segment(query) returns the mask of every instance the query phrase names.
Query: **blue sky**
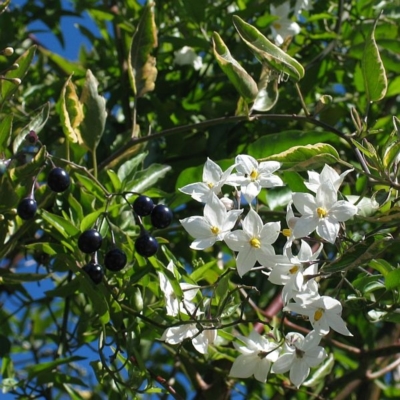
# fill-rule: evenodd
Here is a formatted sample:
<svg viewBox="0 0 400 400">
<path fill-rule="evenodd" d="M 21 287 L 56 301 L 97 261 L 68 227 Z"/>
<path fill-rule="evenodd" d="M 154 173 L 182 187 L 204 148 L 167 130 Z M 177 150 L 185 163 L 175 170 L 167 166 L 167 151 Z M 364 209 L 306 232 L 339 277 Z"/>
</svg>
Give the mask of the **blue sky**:
<svg viewBox="0 0 400 400">
<path fill-rule="evenodd" d="M 61 44 L 56 37 L 45 24 L 37 20 L 29 24 L 28 29 L 30 32 L 34 33 L 37 38 L 46 48 L 71 60 L 76 60 L 78 57 L 79 50 L 82 45 L 86 46 L 89 50 L 91 46 L 90 41 L 80 33 L 79 29 L 75 25 L 78 23 L 88 29 L 95 34 L 98 32 L 96 25 L 87 13 L 85 11 L 81 17 L 63 17 L 61 21 L 61 29 L 64 34 L 65 40 L 65 48 L 62 47 Z M 11 7 L 18 7 L 25 4 L 28 0 L 11 0 Z M 72 3 L 67 0 L 63 0 L 62 3 L 64 9 L 69 10 L 73 10 Z"/>
</svg>

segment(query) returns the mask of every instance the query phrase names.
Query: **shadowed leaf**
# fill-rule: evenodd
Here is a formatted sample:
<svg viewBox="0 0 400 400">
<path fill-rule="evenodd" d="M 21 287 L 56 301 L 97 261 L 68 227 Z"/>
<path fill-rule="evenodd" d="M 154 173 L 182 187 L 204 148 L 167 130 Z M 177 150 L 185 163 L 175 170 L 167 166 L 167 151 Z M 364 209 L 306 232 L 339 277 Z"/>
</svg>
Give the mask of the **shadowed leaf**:
<svg viewBox="0 0 400 400">
<path fill-rule="evenodd" d="M 253 79 L 237 61 L 232 56 L 229 50 L 217 32 L 213 32 L 213 51 L 219 65 L 241 96 L 245 98 L 248 101 L 252 101 L 256 98 L 258 91 L 257 84 Z"/>
<path fill-rule="evenodd" d="M 157 77 L 156 60 L 151 54 L 152 50 L 157 46 L 157 35 L 155 22 L 154 18 L 153 3 L 149 3 L 144 9 L 136 30 L 133 36 L 129 54 L 128 70 L 132 88 L 135 96 L 140 97 L 146 93 L 154 90 L 156 77 Z"/>
</svg>

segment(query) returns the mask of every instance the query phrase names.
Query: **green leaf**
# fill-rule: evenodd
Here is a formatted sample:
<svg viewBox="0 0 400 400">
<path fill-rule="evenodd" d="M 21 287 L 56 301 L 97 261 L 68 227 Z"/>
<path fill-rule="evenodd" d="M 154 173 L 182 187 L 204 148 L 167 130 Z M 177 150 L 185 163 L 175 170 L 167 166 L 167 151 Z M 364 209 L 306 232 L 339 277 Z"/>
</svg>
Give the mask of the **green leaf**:
<svg viewBox="0 0 400 400">
<path fill-rule="evenodd" d="M 252 101 L 256 98 L 258 91 L 257 84 L 241 65 L 233 58 L 229 50 L 217 32 L 214 32 L 212 40 L 213 42 L 213 51 L 219 65 L 230 81 L 242 97 L 248 102 Z"/>
<path fill-rule="evenodd" d="M 400 289 L 400 269 L 396 269 L 394 270 L 389 272 L 385 277 L 385 285 L 388 290 Z"/>
<path fill-rule="evenodd" d="M 15 185 L 6 173 L 0 180 L 0 211 L 6 210 L 15 207 L 19 200 L 19 197 L 15 190 L 16 189 Z"/>
<path fill-rule="evenodd" d="M 51 373 L 53 369 L 54 369 L 59 366 L 65 364 L 69 364 L 74 362 L 81 361 L 86 359 L 85 357 L 77 356 L 70 356 L 72 357 L 61 358 L 53 361 L 47 362 L 42 362 L 31 366 L 27 366 L 26 369 L 27 370 L 29 379 L 31 379 L 35 377 L 39 374 L 45 372 Z"/>
<path fill-rule="evenodd" d="M 0 152 L 4 151 L 6 147 L 8 147 L 11 137 L 12 132 L 13 114 L 8 114 L 3 117 L 2 118 L 0 124 Z"/>
<path fill-rule="evenodd" d="M 362 71 L 363 75 L 366 93 L 369 102 L 374 102 L 378 101 L 385 97 L 387 89 L 387 79 L 384 66 L 380 56 L 374 35 L 378 19 L 374 23 L 374 24 L 370 33 L 366 39 L 363 55 L 361 62 Z"/>
<path fill-rule="evenodd" d="M 104 97 L 99 95 L 97 90 L 98 86 L 98 82 L 90 70 L 87 70 L 86 77 L 80 100 L 84 109 L 84 117 L 79 126 L 83 142 L 88 149 L 94 152 L 102 136 L 104 131 L 107 113 L 106 110 L 106 101 Z"/>
<path fill-rule="evenodd" d="M 13 153 L 16 154 L 26 142 L 25 143 L 25 138 L 28 133 L 32 130 L 37 134 L 42 130 L 48 119 L 50 110 L 50 106 L 49 101 L 43 105 L 30 121 L 19 133 L 14 140 L 13 145 Z"/>
<path fill-rule="evenodd" d="M 73 143 L 83 144 L 83 140 L 80 133 L 79 126 L 84 117 L 84 113 L 83 106 L 79 100 L 74 83 L 71 81 L 72 76 L 70 76 L 64 85 L 60 97 L 60 116 L 62 129 L 67 139 Z"/>
<path fill-rule="evenodd" d="M 265 161 L 274 160 L 282 163 L 282 169 L 286 169 L 295 171 L 308 170 L 322 166 L 325 164 L 329 164 L 337 162 L 340 158 L 338 153 L 334 147 L 328 144 L 322 143 L 318 143 L 313 145 L 299 146 L 295 146 L 288 150 L 281 153 L 264 158 L 258 161 Z"/>
<path fill-rule="evenodd" d="M 143 152 L 132 158 L 124 162 L 118 169 L 117 174 L 120 181 L 124 183 L 125 181 L 133 179 L 132 178 L 137 171 L 137 167 L 142 164 L 148 153 L 147 152 Z"/>
<path fill-rule="evenodd" d="M 78 228 L 73 225 L 72 224 L 72 223 L 61 217 L 57 215 L 51 213 L 43 209 L 41 211 L 41 215 L 45 221 L 46 221 L 58 231 L 66 238 L 69 238 L 76 235 L 80 232 Z"/>
<path fill-rule="evenodd" d="M 128 70 L 131 84 L 135 97 L 141 97 L 146 93 L 154 90 L 155 86 L 155 81 L 157 76 L 156 59 L 151 54 L 152 50 L 157 46 L 157 34 L 154 16 L 154 3 L 148 3 L 144 8 L 137 27 L 132 39 L 128 59 Z"/>
<path fill-rule="evenodd" d="M 152 187 L 154 185 L 162 178 L 164 177 L 167 172 L 171 170 L 171 167 L 166 165 L 156 164 L 154 162 L 151 166 L 144 170 L 137 172 L 134 177 L 134 181 L 127 184 L 126 191 L 130 191 L 134 192 L 141 193 Z"/>
<path fill-rule="evenodd" d="M 9 285 L 18 284 L 26 282 L 34 282 L 39 281 L 48 277 L 50 275 L 46 274 L 26 273 L 15 273 L 8 270 L 0 269 L 0 284 Z"/>
<path fill-rule="evenodd" d="M 18 65 L 19 67 L 13 70 L 9 70 L 4 76 L 8 79 L 23 79 L 31 63 L 35 53 L 36 45 L 34 45 L 24 52 L 14 63 Z M 3 103 L 15 93 L 19 85 L 19 84 L 2 79 L 0 82 L 0 87 L 1 99 L 0 104 Z"/>
<path fill-rule="evenodd" d="M 389 171 L 394 163 L 396 166 L 400 161 L 400 141 L 393 143 L 387 147 L 382 160 L 383 165 L 387 171 Z"/>
<path fill-rule="evenodd" d="M 117 192 L 121 190 L 122 186 L 122 183 L 119 178 L 117 174 L 114 170 L 109 169 L 108 168 L 106 172 L 112 184 L 113 190 L 113 191 Z"/>
<path fill-rule="evenodd" d="M 358 290 L 363 294 L 367 294 L 375 291 L 384 289 L 385 288 L 382 279 L 383 278 L 381 274 L 377 274 L 375 275 L 369 275 L 363 276 L 354 280 L 353 283 L 354 288 Z"/>
<path fill-rule="evenodd" d="M 11 344 L 10 340 L 5 336 L 6 335 L 0 334 L 0 358 L 2 358 L 5 356 L 10 352 L 11 348 Z"/>
<path fill-rule="evenodd" d="M 84 76 L 86 71 L 80 63 L 71 61 L 54 52 L 47 49 L 41 46 L 38 50 L 56 65 L 55 69 L 59 72 L 61 72 L 66 75 L 78 74 L 80 76 Z"/>
<path fill-rule="evenodd" d="M 85 216 L 82 220 L 80 226 L 80 230 L 83 232 L 87 230 L 87 229 L 91 229 L 95 223 L 98 219 L 100 215 L 104 212 L 104 208 L 101 209 L 96 211 Z"/>
<path fill-rule="evenodd" d="M 73 279 L 65 284 L 57 287 L 57 288 L 51 290 L 45 291 L 45 295 L 48 297 L 60 297 L 64 298 L 65 297 L 72 296 L 75 292 L 79 290 L 81 286 L 80 280 L 78 279 Z"/>
<path fill-rule="evenodd" d="M 104 192 L 97 182 L 96 182 L 91 178 L 85 175 L 81 174 L 75 172 L 74 175 L 78 180 L 84 187 L 88 192 L 95 196 L 99 199 L 103 201 L 105 193 Z"/>
<path fill-rule="evenodd" d="M 235 15 L 233 18 L 233 22 L 241 38 L 254 54 L 259 61 L 264 64 L 265 63 L 274 70 L 287 74 L 296 81 L 298 81 L 304 77 L 304 69 L 301 64 L 267 39 L 264 35 L 254 27 L 244 21 L 239 17 Z"/>
</svg>

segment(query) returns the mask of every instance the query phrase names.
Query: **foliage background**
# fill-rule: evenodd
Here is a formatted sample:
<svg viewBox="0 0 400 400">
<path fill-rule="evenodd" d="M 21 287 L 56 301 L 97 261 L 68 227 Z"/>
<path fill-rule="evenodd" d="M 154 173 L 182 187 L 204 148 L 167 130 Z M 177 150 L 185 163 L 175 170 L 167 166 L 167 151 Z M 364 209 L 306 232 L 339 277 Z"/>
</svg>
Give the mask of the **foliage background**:
<svg viewBox="0 0 400 400">
<path fill-rule="evenodd" d="M 174 378 L 173 388 L 184 398 L 223 398 L 231 395 L 267 398 L 280 394 L 295 398 L 309 398 L 308 388 L 295 392 L 274 376 L 267 386 L 249 379 L 238 385 L 227 376 L 235 352 L 227 340 L 207 358 L 199 357 L 189 343 L 178 349 L 157 342 L 165 326 L 177 322 L 166 316 L 156 274 L 174 255 L 180 262 L 183 279 L 216 289 L 212 308 L 227 324 L 225 340 L 238 331 L 246 335 L 253 327 L 252 323 L 233 324 L 242 317 L 236 305 L 241 304 L 249 322 L 269 314 L 281 292 L 261 275 L 253 272 L 240 279 L 234 272 L 222 283 L 217 280 L 222 273 L 215 261 L 222 248 L 199 253 L 189 250 L 190 239 L 180 227 L 177 220 L 201 213 L 200 206 L 176 190 L 183 185 L 201 180 L 202 165 L 208 156 L 225 168 L 238 153 L 264 158 L 297 146 L 324 142 L 336 147 L 342 162 L 356 167 L 342 192 L 377 199 L 381 206 L 377 215 L 356 219 L 350 228 L 354 242 L 360 240 L 363 246 L 356 249 L 361 255 L 384 234 L 392 235 L 378 258 L 397 268 L 397 181 L 381 162 L 388 146 L 396 142 L 398 126 L 393 126 L 393 116 L 399 116 L 398 97 L 400 93 L 399 32 L 400 5 L 395 1 L 317 1 L 300 22 L 302 29 L 287 49 L 306 69 L 305 77 L 299 83 L 303 99 L 312 115 L 306 117 L 297 89 L 291 80 L 279 84 L 279 100 L 273 109 L 252 119 L 235 114 L 239 95 L 216 63 L 210 39 L 216 30 L 240 64 L 257 80 L 262 69 L 239 38 L 232 23 L 233 12 L 268 36 L 272 22 L 267 1 L 237 1 L 235 12 L 230 1 L 155 1 L 154 14 L 158 45 L 150 51 L 157 61 L 157 77 L 154 90 L 139 98 L 135 97 L 129 81 L 129 47 L 145 6 L 135 1 L 75 0 L 67 11 L 61 1 L 53 1 L 51 8 L 39 1 L 30 1 L 20 7 L 11 5 L 0 17 L 0 48 L 13 47 L 17 53 L 11 57 L 0 56 L 0 70 L 6 70 L 15 59 L 36 44 L 34 60 L 14 95 L 1 101 L 1 129 L 11 131 L 12 139 L 3 143 L 0 155 L 11 158 L 13 142 L 36 120 L 36 126 L 48 118 L 38 135 L 56 164 L 67 168 L 75 184 L 68 193 L 55 197 L 43 184 L 35 192 L 41 211 L 36 222 L 24 222 L 14 215 L 19 200 L 27 195 L 34 175 L 43 183 L 49 169 L 39 170 L 44 160 L 39 154 L 32 163 L 14 165 L 12 173 L 3 175 L 0 188 L 0 229 L 2 270 L 0 325 L 2 385 L 17 398 L 60 398 L 64 394 L 76 398 L 132 398 L 140 391 L 169 393 L 171 389 L 157 378 Z M 364 266 L 369 272 L 354 267 L 343 276 L 339 273 L 323 283 L 326 293 L 336 293 L 345 304 L 344 314 L 354 338 L 333 337 L 326 345 L 337 361 L 324 382 L 314 392 L 330 398 L 393 398 L 399 395 L 395 368 L 373 379 L 366 372 L 382 370 L 396 359 L 399 332 L 397 324 L 398 285 L 389 290 L 382 282 L 384 275 L 367 260 Z M 95 289 L 78 270 L 86 261 L 75 245 L 80 231 L 94 223 L 106 204 L 103 185 L 109 193 L 121 190 L 143 192 L 168 204 L 175 212 L 175 225 L 155 235 L 168 241 L 157 259 L 148 262 L 133 252 L 134 240 L 139 232 L 122 197 L 110 200 L 110 219 L 116 239 L 128 254 L 130 267 Z M 62 117 L 60 97 L 69 75 L 80 94 L 89 68 L 99 82 L 98 91 L 106 98 L 107 117 L 104 132 L 86 136 L 99 141 L 93 152 L 66 140 Z M 81 46 L 77 61 L 71 61 L 47 49 L 28 28 L 31 21 L 41 20 L 62 44 L 69 40 L 60 28 L 60 19 L 86 11 L 100 30 L 96 35 L 83 26 L 77 27 L 92 45 L 90 51 Z M 384 10 L 374 31 L 389 84 L 385 98 L 369 105 L 361 65 L 366 40 L 380 11 Z M 260 198 L 266 220 L 283 220 L 289 189 L 269 191 Z M 174 64 L 174 52 L 188 45 L 201 55 L 204 64 L 200 70 Z M 292 191 L 304 191 L 305 171 L 284 171 L 283 175 Z M 350 135 L 370 151 L 363 154 L 374 182 L 368 179 Z M 321 95 L 332 95 L 332 103 L 324 111 L 314 114 Z M 379 312 L 392 311 L 386 319 L 371 323 L 370 311 Z M 97 378 L 88 381 L 81 366 L 89 363 Z M 84 348 L 90 349 L 90 360 L 80 359 Z M 385 355 L 371 350 L 392 345 Z M 4 125 L 8 115 L 13 115 L 12 128 Z M 258 308 L 243 299 L 244 290 Z M 106 245 L 110 245 L 110 233 L 105 226 Z M 360 115 L 361 125 L 354 124 L 356 111 Z M 84 172 L 88 169 L 98 176 L 96 180 Z M 239 290 L 237 284 L 258 288 Z M 225 267 L 234 267 L 233 259 L 227 261 Z M 131 140 L 133 134 L 145 139 Z"/>
</svg>

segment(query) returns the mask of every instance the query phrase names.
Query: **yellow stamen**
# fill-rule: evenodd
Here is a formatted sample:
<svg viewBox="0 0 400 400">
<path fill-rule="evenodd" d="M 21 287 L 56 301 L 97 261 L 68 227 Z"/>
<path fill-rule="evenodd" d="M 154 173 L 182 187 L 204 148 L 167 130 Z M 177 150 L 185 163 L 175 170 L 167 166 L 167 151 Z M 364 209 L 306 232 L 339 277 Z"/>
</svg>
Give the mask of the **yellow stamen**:
<svg viewBox="0 0 400 400">
<path fill-rule="evenodd" d="M 282 26 L 282 25 L 277 22 L 275 22 L 274 24 L 273 22 L 273 26 L 276 30 L 280 30 Z"/>
<path fill-rule="evenodd" d="M 215 235 L 217 235 L 220 231 L 218 227 L 214 226 L 211 227 L 211 232 Z"/>
<path fill-rule="evenodd" d="M 287 229 L 283 229 L 282 232 L 282 234 L 286 237 L 290 237 L 292 233 L 292 230 L 288 228 Z"/>
<path fill-rule="evenodd" d="M 290 270 L 289 269 L 290 274 L 295 274 L 299 269 L 299 267 L 295 265 L 294 264 Z"/>
<path fill-rule="evenodd" d="M 260 239 L 254 238 L 253 237 L 250 241 L 250 245 L 253 247 L 258 249 L 261 248 L 261 244 L 259 240 Z"/>
<path fill-rule="evenodd" d="M 250 172 L 250 177 L 252 181 L 256 180 L 257 179 L 259 174 L 257 170 L 253 169 L 251 173 Z"/>
<path fill-rule="evenodd" d="M 215 185 L 211 182 L 208 182 L 207 185 L 211 190 L 214 186 Z"/>
<path fill-rule="evenodd" d="M 319 217 L 320 218 L 322 218 L 326 217 L 328 213 L 326 209 L 322 207 L 318 207 L 317 210 L 316 210 Z"/>
<path fill-rule="evenodd" d="M 314 319 L 315 321 L 319 321 L 322 317 L 324 313 L 324 309 L 320 308 L 314 313 Z"/>
</svg>

